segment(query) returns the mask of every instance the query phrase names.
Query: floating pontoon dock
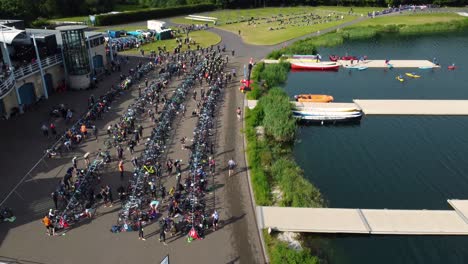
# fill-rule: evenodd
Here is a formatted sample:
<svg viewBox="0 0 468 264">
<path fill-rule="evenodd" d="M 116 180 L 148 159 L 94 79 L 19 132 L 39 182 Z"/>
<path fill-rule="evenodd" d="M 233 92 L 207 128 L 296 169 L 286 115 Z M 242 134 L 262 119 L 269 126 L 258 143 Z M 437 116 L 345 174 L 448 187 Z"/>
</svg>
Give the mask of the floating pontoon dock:
<svg viewBox="0 0 468 264">
<path fill-rule="evenodd" d="M 393 68 L 418 68 L 422 67 L 427 68 L 439 68 L 440 66 L 435 64 L 430 61 L 426 60 L 390 60 L 389 63 Z M 352 65 L 350 61 L 339 60 L 336 62 L 345 68 L 352 67 L 357 67 L 380 68 L 389 68 L 389 65 L 385 63 L 385 60 L 367 60 L 359 62 L 355 60 Z M 287 59 L 286 61 L 293 63 L 296 62 L 314 62 L 314 59 Z M 266 59 L 262 61 L 267 64 L 279 63 L 279 60 L 270 60 Z"/>
<path fill-rule="evenodd" d="M 468 115 L 468 100 L 365 100 L 357 99 L 353 102 L 367 115 Z"/>
<path fill-rule="evenodd" d="M 413 68 L 426 67 L 439 68 L 440 66 L 433 63 L 427 60 L 390 60 L 389 63 L 393 68 Z M 380 68 L 388 68 L 389 66 L 385 60 L 367 60 L 357 63 L 356 59 L 352 65 L 351 61 L 347 61 L 339 60 L 338 63 L 345 67 L 357 67 Z"/>
<path fill-rule="evenodd" d="M 274 230 L 283 231 L 321 233 L 344 233 L 367 234 L 408 235 L 468 235 L 468 200 L 448 200 L 448 203 L 456 210 L 414 210 L 360 209 L 316 208 L 269 207 L 257 207 L 257 220 L 260 228 L 270 228 Z"/>
<path fill-rule="evenodd" d="M 341 111 L 352 111 L 347 109 L 354 109 L 363 111 L 367 115 L 468 115 L 468 100 L 366 100 L 356 99 L 351 103 L 305 103 L 293 102 L 296 106 L 297 110 L 320 111 L 326 111 L 325 108 L 336 109 L 344 109 Z M 252 109 L 256 106 L 257 102 L 256 100 L 247 100 L 244 105 Z"/>
<path fill-rule="evenodd" d="M 297 110 L 305 110 L 324 109 L 340 109 L 338 108 L 347 109 L 351 109 L 347 111 L 351 111 L 353 109 L 360 110 L 360 108 L 354 103 L 315 103 L 299 102 L 291 101 L 291 103 L 295 104 Z M 250 107 L 248 108 L 252 109 L 256 106 L 258 101 L 256 100 L 246 100 L 244 107 Z"/>
</svg>

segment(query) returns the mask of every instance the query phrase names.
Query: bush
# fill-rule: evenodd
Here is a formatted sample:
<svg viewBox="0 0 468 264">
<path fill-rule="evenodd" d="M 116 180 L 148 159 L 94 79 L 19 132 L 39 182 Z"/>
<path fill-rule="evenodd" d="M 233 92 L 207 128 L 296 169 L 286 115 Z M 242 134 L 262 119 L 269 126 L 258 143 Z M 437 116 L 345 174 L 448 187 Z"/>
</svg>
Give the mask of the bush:
<svg viewBox="0 0 468 264">
<path fill-rule="evenodd" d="M 265 243 L 270 257 L 271 264 L 316 264 L 320 263 L 319 258 L 311 254 L 310 250 L 306 249 L 299 251 L 294 250 L 289 248 L 285 242 L 280 241 L 273 236 L 269 235 L 267 231 L 263 229 L 263 235 L 265 239 Z"/>
<path fill-rule="evenodd" d="M 284 83 L 287 79 L 288 74 L 289 72 L 290 64 L 287 62 L 281 62 L 277 64 L 268 64 L 268 65 L 264 67 L 263 71 L 260 72 L 258 77 L 259 81 L 264 80 L 265 80 L 267 87 L 272 87 L 277 86 Z"/>
<path fill-rule="evenodd" d="M 290 67 L 290 63 L 286 62 L 281 62 L 277 64 L 266 64 L 262 62 L 255 65 L 252 71 L 251 78 L 254 82 L 251 86 L 253 90 L 246 95 L 249 100 L 257 100 L 271 87 L 277 86 L 284 83 L 287 79 Z"/>
<path fill-rule="evenodd" d="M 278 263 L 279 264 L 320 264 L 319 258 L 310 254 L 310 250 L 306 249 L 299 251 L 293 250 L 295 249 L 290 249 L 286 243 L 281 241 L 278 241 L 271 251 L 271 263 L 274 264 Z"/>
<path fill-rule="evenodd" d="M 256 204 L 263 206 L 271 205 L 271 189 L 269 180 L 261 164 L 261 154 L 267 152 L 267 147 L 265 143 L 257 141 L 255 127 L 259 125 L 263 118 L 263 110 L 261 106 L 258 106 L 252 110 L 247 108 L 245 112 L 247 145 L 247 155 L 249 167 Z"/>
<path fill-rule="evenodd" d="M 295 42 L 289 46 L 270 52 L 267 56 L 267 58 L 272 59 L 278 59 L 282 57 L 282 55 L 288 54 L 292 55 L 293 54 L 317 54 L 317 51 L 316 46 L 307 41 L 302 40 L 298 40 L 300 41 Z"/>
<path fill-rule="evenodd" d="M 120 24 L 125 24 L 131 22 L 146 20 L 157 19 L 182 15 L 186 14 L 210 11 L 214 10 L 217 7 L 213 4 L 200 4 L 194 5 L 179 6 L 167 8 L 153 8 L 149 9 L 132 11 L 124 12 L 116 14 L 105 14 L 96 16 L 96 25 L 101 26 Z"/>
<path fill-rule="evenodd" d="M 280 88 L 276 87 L 268 91 L 267 95 L 261 98 L 259 103 L 262 105 L 264 114 L 263 123 L 266 135 L 272 137 L 276 141 L 280 143 L 286 143 L 294 140 L 296 129 L 296 120 L 292 117 L 291 106 L 288 95 Z"/>
<path fill-rule="evenodd" d="M 320 191 L 304 178 L 302 169 L 297 165 L 295 161 L 286 157 L 282 157 L 273 164 L 271 171 L 273 178 L 283 192 L 283 198 L 281 202 L 281 206 L 294 207 L 323 207 L 325 204 L 321 195 Z"/>
<path fill-rule="evenodd" d="M 50 25 L 50 21 L 49 23 L 48 19 L 42 18 L 40 17 L 38 18 L 30 24 L 34 28 L 42 28 L 46 27 Z"/>
</svg>

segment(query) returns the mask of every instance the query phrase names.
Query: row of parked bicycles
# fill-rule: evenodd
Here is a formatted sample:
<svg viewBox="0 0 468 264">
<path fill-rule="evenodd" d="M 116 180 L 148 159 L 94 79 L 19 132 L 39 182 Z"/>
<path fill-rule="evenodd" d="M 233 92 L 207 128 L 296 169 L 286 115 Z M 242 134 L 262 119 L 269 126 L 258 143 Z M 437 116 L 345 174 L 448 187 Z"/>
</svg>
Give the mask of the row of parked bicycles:
<svg viewBox="0 0 468 264">
<path fill-rule="evenodd" d="M 152 182 L 156 185 L 161 185 L 161 179 L 156 177 L 156 172 L 153 168 L 157 165 L 158 160 L 160 160 L 166 148 L 165 144 L 170 132 L 172 124 L 175 119 L 177 114 L 181 111 L 181 106 L 185 99 L 188 91 L 193 87 L 195 78 L 203 68 L 207 61 L 203 61 L 194 67 L 191 74 L 187 75 L 182 84 L 174 91 L 172 96 L 166 100 L 163 108 L 157 121 L 157 126 L 153 129 L 150 137 L 145 144 L 145 149 L 138 160 L 140 166 L 136 166 L 133 176 L 130 180 L 129 185 L 129 195 L 119 214 L 118 225 L 125 231 L 135 230 L 139 220 L 145 212 L 145 207 L 150 204 L 149 190 L 147 188 L 148 182 Z M 151 85 L 149 89 L 154 89 Z M 145 95 L 149 94 L 145 90 Z"/>
<path fill-rule="evenodd" d="M 57 210 L 48 214 L 56 229 L 60 229 L 69 227 L 83 218 L 90 216 L 95 207 L 95 197 L 94 190 L 100 181 L 101 170 L 105 161 L 100 152 L 93 161 L 89 161 L 89 153 L 84 155 L 86 166 L 83 170 L 76 167 L 70 167 L 52 195 L 54 200 L 57 204 Z M 65 133 L 54 145 L 54 146 L 46 151 L 50 155 L 57 155 L 62 156 L 61 151 L 62 145 L 70 150 L 88 136 L 87 130 L 83 130 L 83 126 L 89 129 L 93 128 L 97 119 L 110 110 L 110 105 L 123 91 L 129 85 L 140 79 L 145 74 L 151 71 L 155 67 L 150 63 L 140 66 L 137 71 L 133 71 L 131 75 L 127 76 L 125 80 L 116 85 L 117 89 L 111 89 L 97 100 L 72 127 L 68 129 Z M 125 82 L 126 86 L 121 85 Z M 75 176 L 71 175 L 75 172 Z"/>
<path fill-rule="evenodd" d="M 197 239 L 204 236 L 205 232 L 213 221 L 208 221 L 210 215 L 206 209 L 206 204 L 205 195 L 207 191 L 208 183 L 208 176 L 214 172 L 214 164 L 209 164 L 210 161 L 209 156 L 213 154 L 211 146 L 214 144 L 213 131 L 215 129 L 214 118 L 219 95 L 224 84 L 223 75 L 219 74 L 218 76 L 211 76 L 211 84 L 205 95 L 200 112 L 198 121 L 193 133 L 194 137 L 194 143 L 191 148 L 191 153 L 189 162 L 190 166 L 190 172 L 184 183 L 184 194 L 180 196 L 178 203 L 183 205 L 184 215 L 182 224 L 183 232 L 188 234 L 188 239 Z M 221 73 L 224 64 L 223 59 L 219 55 L 210 65 L 210 72 Z"/>
<path fill-rule="evenodd" d="M 153 131 L 152 135 L 146 145 L 146 149 L 140 159 L 143 165 L 135 170 L 134 177 L 130 182 L 131 192 L 119 215 L 118 224 L 111 229 L 114 232 L 137 230 L 139 224 L 157 218 L 153 207 L 158 205 L 160 201 L 154 201 L 155 197 L 151 197 L 147 186 L 161 184 L 161 180 L 157 174 L 157 170 L 151 169 L 159 166 L 157 162 L 165 151 L 165 142 L 168 137 L 172 122 L 175 118 L 177 112 L 182 111 L 181 106 L 185 99 L 188 91 L 195 83 L 197 77 L 204 76 L 211 85 L 203 98 L 197 125 L 193 132 L 194 136 L 190 160 L 190 172 L 184 180 L 178 175 L 175 191 L 169 199 L 169 218 L 163 218 L 161 226 L 173 230 L 179 231 L 183 234 L 188 234 L 188 239 L 195 239 L 204 236 L 206 229 L 210 227 L 209 215 L 206 210 L 205 194 L 208 186 L 208 155 L 213 150 L 207 146 L 213 146 L 212 132 L 214 125 L 213 119 L 216 108 L 217 99 L 224 81 L 221 73 L 224 63 L 222 57 L 215 52 L 205 57 L 204 61 L 196 66 L 181 86 L 177 89 L 169 100 L 161 114 L 158 125 Z"/>
</svg>

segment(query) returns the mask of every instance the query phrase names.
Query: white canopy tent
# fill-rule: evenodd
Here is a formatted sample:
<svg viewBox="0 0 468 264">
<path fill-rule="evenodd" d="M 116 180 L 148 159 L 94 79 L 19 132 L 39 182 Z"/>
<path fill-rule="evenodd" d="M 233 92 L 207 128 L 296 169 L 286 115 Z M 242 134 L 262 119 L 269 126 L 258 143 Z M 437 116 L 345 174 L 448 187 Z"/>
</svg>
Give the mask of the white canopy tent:
<svg viewBox="0 0 468 264">
<path fill-rule="evenodd" d="M 24 30 L 20 30 L 4 26 L 0 25 L 1 29 L 0 30 L 0 42 L 7 44 L 11 44 L 16 37 L 23 33 L 23 38 L 25 35 L 24 36 L 25 31 Z"/>
</svg>

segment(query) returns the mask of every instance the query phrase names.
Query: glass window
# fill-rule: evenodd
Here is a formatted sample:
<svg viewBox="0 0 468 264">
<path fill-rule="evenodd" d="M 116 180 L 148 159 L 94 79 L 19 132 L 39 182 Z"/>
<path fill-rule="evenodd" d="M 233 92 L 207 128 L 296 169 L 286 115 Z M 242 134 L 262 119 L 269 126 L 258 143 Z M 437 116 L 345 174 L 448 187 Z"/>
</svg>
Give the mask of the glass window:
<svg viewBox="0 0 468 264">
<path fill-rule="evenodd" d="M 82 75 L 90 73 L 88 54 L 87 55 L 86 43 L 83 30 L 71 30 L 62 32 L 63 45 L 64 51 L 65 60 L 69 73 L 73 75 Z"/>
</svg>

